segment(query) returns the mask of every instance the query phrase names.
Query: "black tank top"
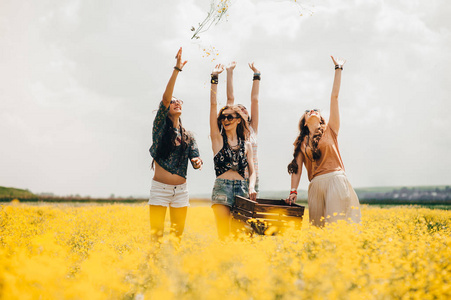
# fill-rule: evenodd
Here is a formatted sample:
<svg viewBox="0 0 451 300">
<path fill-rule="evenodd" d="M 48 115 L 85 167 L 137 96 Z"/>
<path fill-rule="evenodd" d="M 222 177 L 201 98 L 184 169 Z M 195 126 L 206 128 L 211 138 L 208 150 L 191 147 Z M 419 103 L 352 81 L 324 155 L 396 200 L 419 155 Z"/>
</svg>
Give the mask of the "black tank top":
<svg viewBox="0 0 451 300">
<path fill-rule="evenodd" d="M 237 171 L 244 179 L 245 175 L 245 170 L 248 165 L 247 157 L 245 153 L 245 142 L 240 139 L 238 140 L 239 147 L 237 150 L 233 150 L 228 143 L 227 135 L 223 135 L 223 146 L 221 150 L 216 154 L 214 158 L 215 171 L 217 177 L 221 175 L 231 169 Z"/>
</svg>

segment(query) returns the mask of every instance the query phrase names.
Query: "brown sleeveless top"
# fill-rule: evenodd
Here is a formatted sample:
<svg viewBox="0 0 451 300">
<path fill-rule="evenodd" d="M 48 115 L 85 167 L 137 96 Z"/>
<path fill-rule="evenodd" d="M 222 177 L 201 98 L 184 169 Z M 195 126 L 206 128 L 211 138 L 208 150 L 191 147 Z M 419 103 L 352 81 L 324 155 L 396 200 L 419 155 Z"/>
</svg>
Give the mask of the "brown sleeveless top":
<svg viewBox="0 0 451 300">
<path fill-rule="evenodd" d="M 339 150 L 337 138 L 337 135 L 327 124 L 323 134 L 318 144 L 318 147 L 321 152 L 321 157 L 317 160 L 313 162 L 312 154 L 310 146 L 306 144 L 306 140 L 303 141 L 301 145 L 301 151 L 299 155 L 303 155 L 303 159 L 308 175 L 309 181 L 311 181 L 314 177 L 336 171 L 340 171 L 345 169 L 341 157 Z"/>
</svg>

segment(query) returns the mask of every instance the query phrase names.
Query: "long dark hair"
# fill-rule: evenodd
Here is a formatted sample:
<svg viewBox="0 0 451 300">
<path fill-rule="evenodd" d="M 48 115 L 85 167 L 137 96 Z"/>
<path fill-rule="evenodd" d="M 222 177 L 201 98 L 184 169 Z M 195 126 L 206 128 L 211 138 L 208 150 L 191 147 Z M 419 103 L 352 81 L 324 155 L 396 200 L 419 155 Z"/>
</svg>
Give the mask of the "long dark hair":
<svg viewBox="0 0 451 300">
<path fill-rule="evenodd" d="M 250 132 L 247 120 L 243 117 L 242 112 L 238 105 L 227 105 L 220 109 L 217 119 L 217 124 L 222 136 L 226 138 L 226 134 L 224 129 L 223 131 L 223 126 L 220 117 L 222 115 L 223 111 L 227 109 L 231 109 L 240 117 L 241 121 L 236 127 L 236 131 L 238 138 L 244 141 L 248 139 L 250 135 Z"/>
<path fill-rule="evenodd" d="M 154 166 L 155 159 L 167 159 L 171 153 L 175 150 L 177 133 L 174 129 L 172 120 L 167 115 L 165 125 L 163 129 L 163 134 L 161 139 L 161 143 L 158 144 L 156 151 L 156 155 L 152 163 L 152 170 Z M 181 117 L 179 119 L 179 127 L 178 129 L 181 134 L 181 141 L 180 145 L 181 149 L 181 153 L 185 153 L 184 152 L 190 143 L 191 137 L 182 125 Z M 179 156 L 178 166 L 182 163 L 181 156 Z"/>
<path fill-rule="evenodd" d="M 310 133 L 308 126 L 305 125 L 305 113 L 299 123 L 299 130 L 300 132 L 294 143 L 294 148 L 293 159 L 287 168 L 289 174 L 297 173 L 300 166 L 298 166 L 296 159 L 301 151 L 301 146 L 302 142 L 306 136 L 308 137 Z M 320 124 L 318 128 L 313 136 L 312 141 L 312 149 L 311 147 L 312 158 L 308 157 L 307 158 L 313 161 L 318 160 L 321 156 L 321 152 L 318 148 L 318 144 L 323 134 L 326 123 L 323 117 L 321 115 L 320 120 Z"/>
</svg>

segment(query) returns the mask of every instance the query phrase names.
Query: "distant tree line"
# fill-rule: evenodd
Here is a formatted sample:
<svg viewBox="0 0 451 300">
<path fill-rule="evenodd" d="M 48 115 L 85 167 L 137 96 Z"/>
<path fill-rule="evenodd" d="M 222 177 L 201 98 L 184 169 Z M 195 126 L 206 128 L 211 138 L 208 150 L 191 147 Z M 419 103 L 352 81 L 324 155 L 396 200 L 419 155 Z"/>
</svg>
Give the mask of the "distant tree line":
<svg viewBox="0 0 451 300">
<path fill-rule="evenodd" d="M 128 197 L 100 198 L 93 198 L 89 196 L 85 196 L 83 197 L 78 195 L 60 196 L 39 195 L 25 196 L 10 196 L 4 195 L 0 197 L 0 202 L 10 202 L 14 200 L 17 200 L 21 202 L 48 202 L 57 203 L 61 202 L 94 203 L 131 203 L 144 202 L 149 200 L 147 199 L 140 199 L 132 197 Z"/>
<path fill-rule="evenodd" d="M 392 190 L 379 191 L 375 190 L 356 189 L 361 204 L 407 204 L 440 205 L 451 205 L 451 186 L 444 187 L 409 187 L 395 188 Z M 126 197 L 119 197 L 112 194 L 107 198 L 93 198 L 89 196 L 72 195 L 64 196 L 58 196 L 51 193 L 34 194 L 27 190 L 22 190 L 11 188 L 0 187 L 0 203 L 10 202 L 17 199 L 21 202 L 51 202 L 56 203 L 60 202 L 97 203 L 143 203 L 149 200 L 145 198 L 137 198 L 132 196 Z M 262 192 L 259 198 L 278 199 L 283 199 L 286 195 L 286 191 L 280 191 L 278 192 Z M 298 202 L 302 203 L 307 202 L 307 191 L 300 190 Z M 208 202 L 209 199 L 190 199 L 193 201 L 204 200 Z"/>
<path fill-rule="evenodd" d="M 359 197 L 361 203 L 366 203 L 370 204 L 372 203 L 395 204 L 451 204 L 451 186 L 447 186 L 441 189 L 437 187 L 428 189 L 426 188 L 417 187 L 409 188 L 405 187 L 384 192 L 362 192 L 358 193 Z"/>
</svg>

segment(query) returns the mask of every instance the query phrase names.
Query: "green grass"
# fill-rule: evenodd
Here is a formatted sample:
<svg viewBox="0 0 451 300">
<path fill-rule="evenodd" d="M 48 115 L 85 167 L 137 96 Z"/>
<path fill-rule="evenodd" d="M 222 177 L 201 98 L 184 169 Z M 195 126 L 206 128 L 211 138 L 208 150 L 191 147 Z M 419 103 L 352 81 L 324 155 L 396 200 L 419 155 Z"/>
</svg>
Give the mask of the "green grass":
<svg viewBox="0 0 451 300">
<path fill-rule="evenodd" d="M 14 188 L 8 187 L 4 187 L 0 186 L 0 197 L 4 197 L 23 198 L 28 198 L 35 197 L 37 196 L 28 190 Z"/>
</svg>

